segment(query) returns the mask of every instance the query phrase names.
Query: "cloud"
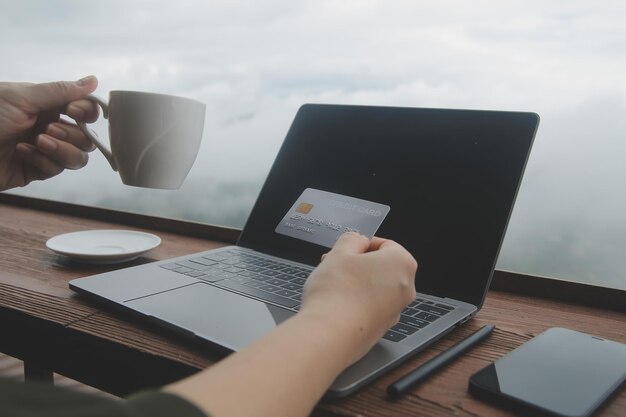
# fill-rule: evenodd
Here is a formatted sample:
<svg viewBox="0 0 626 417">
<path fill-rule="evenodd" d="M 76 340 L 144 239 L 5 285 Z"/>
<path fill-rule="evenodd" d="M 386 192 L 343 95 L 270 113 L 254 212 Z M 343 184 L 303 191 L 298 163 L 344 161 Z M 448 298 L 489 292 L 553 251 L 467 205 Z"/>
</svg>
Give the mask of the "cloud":
<svg viewBox="0 0 626 417">
<path fill-rule="evenodd" d="M 247 181 L 256 184 L 265 176 L 299 105 L 308 102 L 526 110 L 540 113 L 542 121 L 512 224 L 503 255 L 509 265 L 522 248 L 569 239 L 584 240 L 584 230 L 621 230 L 625 199 L 616 190 L 623 189 L 626 170 L 623 166 L 626 99 L 626 33 L 622 28 L 626 13 L 621 1 L 494 2 L 484 0 L 435 2 L 359 0 L 301 2 L 284 0 L 195 1 L 175 2 L 160 0 L 91 2 L 75 0 L 21 2 L 0 0 L 1 78 L 8 80 L 41 81 L 78 78 L 93 73 L 100 77 L 99 95 L 114 89 L 142 90 L 187 96 L 207 103 L 204 140 L 188 181 Z M 62 189 L 67 199 L 97 203 L 97 195 L 91 195 L 95 183 L 111 197 L 139 190 L 124 190 L 101 156 L 94 154 L 88 167 L 26 190 L 26 192 L 60 195 Z M 567 235 L 547 227 L 565 217 L 581 231 Z M 514 265 L 523 268 L 548 264 L 535 254 Z M 562 253 L 593 263 L 574 243 Z M 594 241 L 599 248 L 617 242 L 598 232 Z M 99 121 L 93 128 L 106 137 L 106 122 Z M 156 205 L 156 200 L 141 193 L 141 198 Z M 206 212 L 208 221 L 220 221 Z M 626 247 L 626 237 L 617 244 Z"/>
</svg>

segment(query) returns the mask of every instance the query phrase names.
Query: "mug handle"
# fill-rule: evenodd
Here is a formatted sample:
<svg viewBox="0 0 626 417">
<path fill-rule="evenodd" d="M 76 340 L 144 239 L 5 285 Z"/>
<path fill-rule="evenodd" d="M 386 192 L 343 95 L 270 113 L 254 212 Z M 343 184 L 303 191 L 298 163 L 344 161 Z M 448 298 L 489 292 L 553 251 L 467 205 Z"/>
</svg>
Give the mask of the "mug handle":
<svg viewBox="0 0 626 417">
<path fill-rule="evenodd" d="M 89 140 L 100 150 L 107 160 L 111 166 L 114 171 L 118 172 L 117 164 L 114 159 L 111 151 L 104 145 L 100 141 L 97 136 L 96 132 L 88 128 L 86 123 L 78 121 L 76 121 L 77 124 Z M 104 118 L 108 120 L 108 112 L 109 114 L 108 104 L 105 100 L 92 94 L 90 94 L 84 98 L 90 100 L 91 100 L 102 108 Z"/>
</svg>

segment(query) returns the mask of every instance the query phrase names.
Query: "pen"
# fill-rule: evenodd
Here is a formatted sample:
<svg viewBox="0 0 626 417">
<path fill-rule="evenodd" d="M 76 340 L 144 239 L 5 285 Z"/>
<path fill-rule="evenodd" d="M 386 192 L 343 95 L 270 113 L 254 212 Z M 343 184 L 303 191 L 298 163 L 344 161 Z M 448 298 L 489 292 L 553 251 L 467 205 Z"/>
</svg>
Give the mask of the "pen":
<svg viewBox="0 0 626 417">
<path fill-rule="evenodd" d="M 402 377 L 398 380 L 387 387 L 387 394 L 390 399 L 397 399 L 411 388 L 445 365 L 488 336 L 492 332 L 495 327 L 494 325 L 485 325 L 469 336 L 448 349 Z"/>
</svg>

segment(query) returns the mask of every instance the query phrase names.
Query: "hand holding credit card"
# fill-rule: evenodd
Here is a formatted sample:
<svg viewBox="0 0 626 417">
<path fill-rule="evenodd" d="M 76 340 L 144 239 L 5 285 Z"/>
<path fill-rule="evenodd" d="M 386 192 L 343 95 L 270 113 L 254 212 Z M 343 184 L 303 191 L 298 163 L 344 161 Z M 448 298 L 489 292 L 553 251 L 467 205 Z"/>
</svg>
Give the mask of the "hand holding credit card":
<svg viewBox="0 0 626 417">
<path fill-rule="evenodd" d="M 331 248 L 341 234 L 351 231 L 356 232 L 367 237 L 372 238 L 389 212 L 390 206 L 343 195 L 310 188 L 306 188 L 283 218 L 275 230 L 277 233 L 307 241 L 312 243 Z"/>
</svg>

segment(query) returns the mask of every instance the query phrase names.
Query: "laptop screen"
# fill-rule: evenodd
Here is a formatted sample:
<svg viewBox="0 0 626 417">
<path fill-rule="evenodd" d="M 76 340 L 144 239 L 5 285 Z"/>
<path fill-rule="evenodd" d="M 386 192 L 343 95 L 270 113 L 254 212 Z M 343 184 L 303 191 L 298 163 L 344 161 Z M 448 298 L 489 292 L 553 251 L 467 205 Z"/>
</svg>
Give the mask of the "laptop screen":
<svg viewBox="0 0 626 417">
<path fill-rule="evenodd" d="M 316 266 L 328 247 L 331 234 L 315 233 L 320 222 L 326 222 L 324 230 L 344 228 L 357 230 L 374 229 L 381 223 L 376 235 L 395 240 L 407 248 L 417 260 L 416 288 L 420 292 L 458 299 L 477 305 L 481 305 L 487 290 L 538 124 L 538 115 L 531 113 L 436 109 L 306 104 L 300 108 L 272 167 L 240 238 L 239 245 Z M 342 221 L 327 217 L 343 211 L 358 213 L 348 227 Z M 308 216 L 309 210 L 323 202 L 330 207 L 324 216 Z"/>
</svg>

